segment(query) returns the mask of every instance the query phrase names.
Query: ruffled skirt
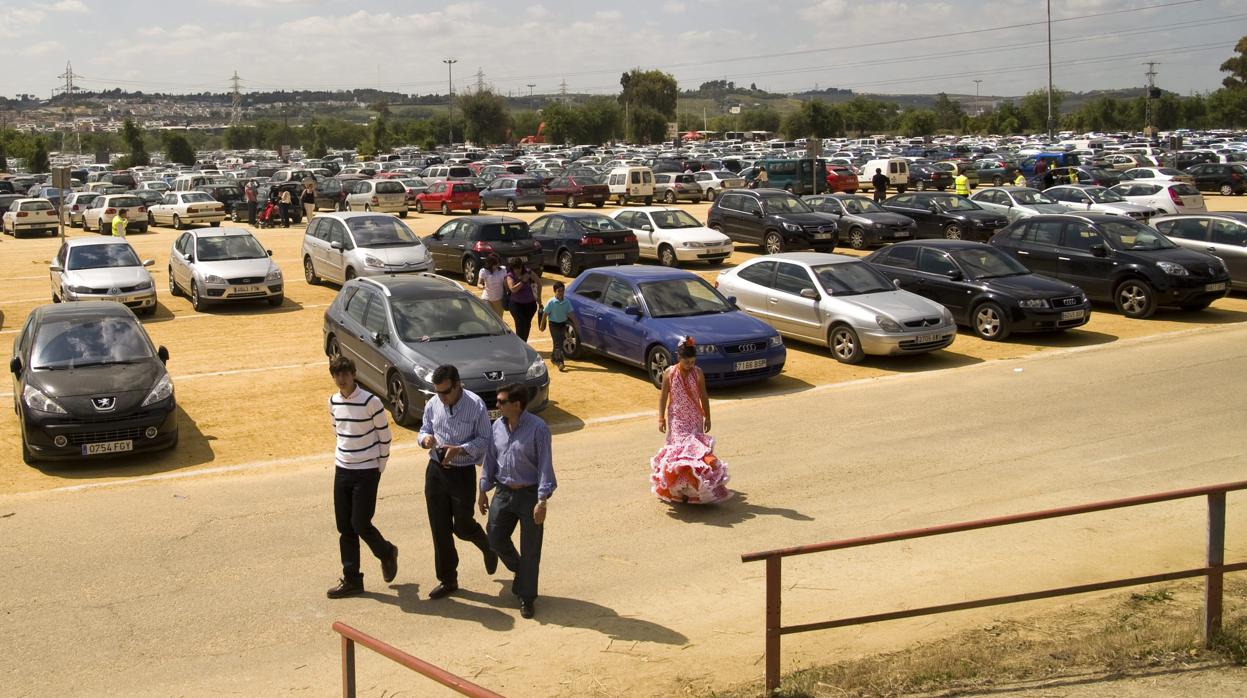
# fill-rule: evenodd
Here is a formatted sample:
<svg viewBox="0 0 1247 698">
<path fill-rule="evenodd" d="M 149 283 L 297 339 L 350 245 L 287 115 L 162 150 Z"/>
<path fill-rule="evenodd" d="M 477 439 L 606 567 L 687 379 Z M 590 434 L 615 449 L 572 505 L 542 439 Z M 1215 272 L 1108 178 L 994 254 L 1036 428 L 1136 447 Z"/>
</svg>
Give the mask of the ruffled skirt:
<svg viewBox="0 0 1247 698">
<path fill-rule="evenodd" d="M 658 498 L 666 502 L 703 504 L 721 502 L 730 498 L 734 495 L 726 486 L 730 478 L 726 464 L 713 454 L 714 438 L 699 432 L 673 437 L 670 442 L 664 445 L 651 460 L 651 490 Z"/>
</svg>

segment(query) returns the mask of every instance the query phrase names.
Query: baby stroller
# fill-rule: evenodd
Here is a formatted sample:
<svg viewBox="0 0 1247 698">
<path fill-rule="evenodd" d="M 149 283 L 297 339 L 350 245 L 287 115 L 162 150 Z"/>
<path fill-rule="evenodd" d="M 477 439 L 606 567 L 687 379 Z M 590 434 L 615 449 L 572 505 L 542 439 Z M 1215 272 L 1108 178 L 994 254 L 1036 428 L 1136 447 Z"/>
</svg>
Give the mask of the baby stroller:
<svg viewBox="0 0 1247 698">
<path fill-rule="evenodd" d="M 279 210 L 275 201 L 270 200 L 260 212 L 257 216 L 257 225 L 261 228 L 268 228 L 275 227 L 279 214 Z"/>
</svg>

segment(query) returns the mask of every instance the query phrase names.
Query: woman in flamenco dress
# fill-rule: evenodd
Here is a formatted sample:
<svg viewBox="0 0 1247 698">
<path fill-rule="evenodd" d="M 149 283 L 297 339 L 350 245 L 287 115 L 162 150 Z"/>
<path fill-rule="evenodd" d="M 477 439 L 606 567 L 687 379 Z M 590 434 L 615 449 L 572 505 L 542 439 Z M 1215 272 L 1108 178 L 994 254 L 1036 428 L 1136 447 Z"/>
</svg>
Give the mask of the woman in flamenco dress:
<svg viewBox="0 0 1247 698">
<path fill-rule="evenodd" d="M 678 361 L 664 372 L 659 403 L 658 429 L 667 436 L 665 443 L 651 460 L 651 481 L 653 493 L 661 500 L 673 503 L 705 504 L 721 502 L 731 498 L 733 493 L 727 488 L 729 477 L 726 465 L 713 454 L 715 439 L 707 434 L 711 429 L 710 406 L 703 372 L 696 365 L 696 348 L 692 337 L 682 339 L 677 351 Z"/>
</svg>

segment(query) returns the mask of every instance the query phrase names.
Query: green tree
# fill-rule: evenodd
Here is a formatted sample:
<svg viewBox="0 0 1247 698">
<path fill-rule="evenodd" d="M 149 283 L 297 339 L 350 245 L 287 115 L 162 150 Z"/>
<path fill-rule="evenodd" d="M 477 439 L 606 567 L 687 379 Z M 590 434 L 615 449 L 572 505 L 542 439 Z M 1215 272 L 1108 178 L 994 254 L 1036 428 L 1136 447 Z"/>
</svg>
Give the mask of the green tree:
<svg viewBox="0 0 1247 698">
<path fill-rule="evenodd" d="M 803 102 L 798 108 L 784 117 L 781 128 L 782 132 L 790 138 L 796 138 L 812 136 L 822 138 L 844 135 L 844 120 L 840 110 L 836 107 L 820 100 L 809 100 Z"/>
<path fill-rule="evenodd" d="M 911 137 L 923 137 L 932 135 L 937 131 L 938 118 L 935 112 L 929 109 L 909 109 L 901 115 L 898 125 L 899 132 L 903 135 Z"/>
<path fill-rule="evenodd" d="M 1247 89 L 1241 89 L 1221 88 L 1210 95 L 1207 100 L 1209 119 L 1209 126 L 1216 128 L 1236 128 L 1247 125 Z"/>
<path fill-rule="evenodd" d="M 529 136 L 536 136 L 542 120 L 540 114 L 534 111 L 520 111 L 512 114 L 513 128 L 513 138 L 518 139 Z"/>
<path fill-rule="evenodd" d="M 325 142 L 325 127 L 321 125 L 317 119 L 313 118 L 301 127 L 300 142 L 307 144 L 306 149 L 307 156 L 313 158 L 324 158 L 328 152 L 328 148 Z"/>
<path fill-rule="evenodd" d="M 842 105 L 844 112 L 846 128 L 856 132 L 860 138 L 870 132 L 877 132 L 883 130 L 887 124 L 887 115 L 888 107 L 884 102 L 871 98 L 857 96 Z"/>
<path fill-rule="evenodd" d="M 1037 90 L 1029 93 L 1022 98 L 1018 107 L 1022 118 L 1022 128 L 1037 132 L 1047 131 L 1048 98 L 1046 90 Z M 1052 94 L 1052 111 L 1054 120 L 1060 120 L 1061 107 L 1066 93 L 1054 88 Z"/>
<path fill-rule="evenodd" d="M 619 103 L 627 105 L 628 111 L 639 111 L 646 108 L 654 110 L 668 122 L 675 116 L 678 91 L 676 80 L 670 74 L 656 70 L 643 71 L 634 69 L 622 75 L 620 81 L 622 91 L 618 98 Z"/>
<path fill-rule="evenodd" d="M 780 129 L 781 117 L 777 111 L 767 105 L 757 109 L 743 110 L 739 116 L 740 130 L 748 131 L 753 130 L 775 132 Z"/>
<path fill-rule="evenodd" d="M 1086 131 L 1115 131 L 1125 128 L 1126 122 L 1126 115 L 1119 100 L 1106 96 L 1102 96 L 1087 102 L 1072 115 L 1076 130 Z"/>
<path fill-rule="evenodd" d="M 936 128 L 947 131 L 958 132 L 962 129 L 965 113 L 960 103 L 949 98 L 946 93 L 942 92 L 937 95 L 933 110 Z M 919 135 L 930 135 L 928 134 L 915 134 Z"/>
<path fill-rule="evenodd" d="M 545 124 L 544 136 L 548 143 L 561 144 L 569 143 L 581 130 L 581 112 L 568 104 L 561 102 L 554 102 L 547 105 L 541 112 L 542 118 Z"/>
<path fill-rule="evenodd" d="M 512 123 L 507 101 L 504 97 L 495 94 L 487 89 L 460 97 L 458 102 L 465 124 L 467 139 L 479 145 L 503 143 L 510 133 Z"/>
<path fill-rule="evenodd" d="M 606 97 L 592 97 L 579 106 L 579 131 L 575 136 L 575 140 L 584 143 L 602 143 L 622 135 L 623 127 L 623 109 L 616 100 Z"/>
<path fill-rule="evenodd" d="M 224 144 L 227 149 L 236 150 L 250 149 L 256 146 L 256 130 L 254 127 L 242 126 L 231 126 L 224 131 Z"/>
<path fill-rule="evenodd" d="M 195 152 L 186 136 L 175 132 L 165 132 L 163 136 L 163 143 L 166 160 L 188 166 L 193 166 L 196 161 Z"/>
<path fill-rule="evenodd" d="M 1188 128 L 1199 129 L 1207 128 L 1207 102 L 1203 96 L 1197 94 L 1181 100 L 1182 112 L 1181 120 Z"/>
<path fill-rule="evenodd" d="M 629 114 L 630 128 L 632 139 L 644 143 L 661 143 L 666 139 L 667 125 L 667 118 L 657 110 L 650 107 L 639 107 L 631 110 Z"/>
<path fill-rule="evenodd" d="M 130 118 L 123 121 L 122 132 L 122 138 L 129 150 L 129 166 L 145 166 L 150 164 L 150 158 L 146 150 L 143 133 Z"/>
<path fill-rule="evenodd" d="M 1247 89 L 1247 35 L 1238 40 L 1234 48 L 1237 55 L 1233 56 L 1225 61 L 1220 65 L 1220 71 L 1228 74 L 1223 80 L 1223 86 L 1228 89 Z"/>
<path fill-rule="evenodd" d="M 42 135 L 34 138 L 32 152 L 29 161 L 29 170 L 33 173 L 45 173 L 50 171 L 51 167 L 49 162 L 46 139 Z"/>
</svg>

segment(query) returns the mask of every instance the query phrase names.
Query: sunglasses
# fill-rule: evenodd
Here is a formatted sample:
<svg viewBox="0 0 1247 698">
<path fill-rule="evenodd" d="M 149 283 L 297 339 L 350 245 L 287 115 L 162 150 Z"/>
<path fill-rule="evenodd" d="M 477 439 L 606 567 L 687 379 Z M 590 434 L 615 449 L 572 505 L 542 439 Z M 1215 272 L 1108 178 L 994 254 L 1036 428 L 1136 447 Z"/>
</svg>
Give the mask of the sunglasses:
<svg viewBox="0 0 1247 698">
<path fill-rule="evenodd" d="M 453 386 L 445 390 L 439 390 L 435 388 L 435 392 L 436 394 L 445 396 L 450 394 L 454 391 L 457 386 Z"/>
<path fill-rule="evenodd" d="M 505 403 L 515 403 L 520 402 L 519 397 L 514 397 L 509 396 L 505 397 L 497 397 L 496 402 L 500 404 Z"/>
</svg>

